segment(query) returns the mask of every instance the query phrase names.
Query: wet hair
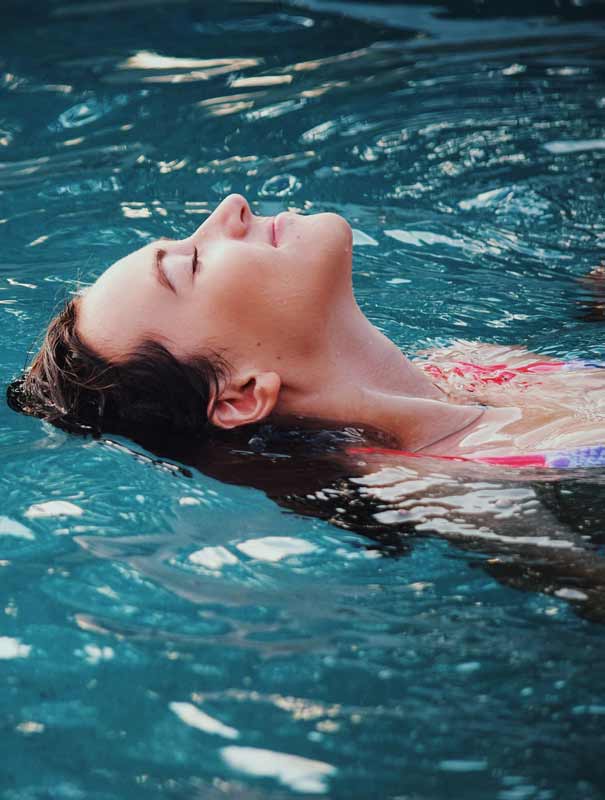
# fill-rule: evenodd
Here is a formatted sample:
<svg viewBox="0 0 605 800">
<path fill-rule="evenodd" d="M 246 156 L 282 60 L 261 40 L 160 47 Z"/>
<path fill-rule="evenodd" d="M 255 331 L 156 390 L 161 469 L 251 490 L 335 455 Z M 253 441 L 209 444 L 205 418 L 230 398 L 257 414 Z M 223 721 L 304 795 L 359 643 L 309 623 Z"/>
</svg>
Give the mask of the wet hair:
<svg viewBox="0 0 605 800">
<path fill-rule="evenodd" d="M 24 373 L 7 387 L 8 405 L 15 410 L 42 418 L 61 428 L 77 433 L 91 433 L 98 436 L 106 432 L 128 435 L 147 430 L 158 430 L 204 437 L 210 428 L 207 410 L 211 399 L 217 395 L 221 379 L 229 372 L 226 362 L 216 354 L 179 360 L 162 344 L 150 340 L 144 341 L 119 362 L 109 360 L 96 353 L 79 335 L 76 328 L 79 297 L 68 301 L 49 324 L 41 347 Z"/>
</svg>

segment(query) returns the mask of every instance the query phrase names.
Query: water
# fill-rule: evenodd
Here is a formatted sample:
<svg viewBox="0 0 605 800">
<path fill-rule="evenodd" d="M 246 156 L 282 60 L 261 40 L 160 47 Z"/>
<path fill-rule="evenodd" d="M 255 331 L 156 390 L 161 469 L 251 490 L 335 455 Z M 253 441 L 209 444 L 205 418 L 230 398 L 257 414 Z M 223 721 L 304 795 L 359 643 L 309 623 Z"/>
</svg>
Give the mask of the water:
<svg viewBox="0 0 605 800">
<path fill-rule="evenodd" d="M 604 531 L 602 473 L 517 475 L 419 461 L 358 482 L 328 455 L 330 439 L 296 447 L 266 428 L 253 440 L 192 455 L 173 444 L 154 453 L 123 440 L 83 441 L 1 407 L 0 434 L 3 506 L 0 518 L 2 763 L 1 798 L 274 798 L 297 797 L 540 800 L 601 798 L 605 790 Z M 355 286 L 365 313 L 406 351 L 446 344 L 454 338 L 520 344 L 555 357 L 603 358 L 603 298 L 577 280 L 603 260 L 604 79 L 602 6 L 539 4 L 534 11 L 488 3 L 475 7 L 311 1 L 298 3 L 74 2 L 53 0 L 25 10 L 10 2 L 4 9 L 0 81 L 1 364 L 5 382 L 18 371 L 54 307 L 117 258 L 154 237 L 187 235 L 228 191 L 242 191 L 260 212 L 336 210 L 356 228 Z"/>
</svg>

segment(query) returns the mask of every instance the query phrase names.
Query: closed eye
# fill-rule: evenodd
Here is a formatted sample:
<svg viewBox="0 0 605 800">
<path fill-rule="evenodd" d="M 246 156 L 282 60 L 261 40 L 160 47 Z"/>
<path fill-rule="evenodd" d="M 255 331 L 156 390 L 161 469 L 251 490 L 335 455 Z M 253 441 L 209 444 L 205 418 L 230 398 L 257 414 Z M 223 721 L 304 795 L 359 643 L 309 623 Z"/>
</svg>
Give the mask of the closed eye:
<svg viewBox="0 0 605 800">
<path fill-rule="evenodd" d="M 160 248 L 155 250 L 154 257 L 154 272 L 159 283 L 176 294 L 176 290 L 172 284 L 168 279 L 162 267 L 162 258 L 166 255 L 166 251 Z"/>
</svg>

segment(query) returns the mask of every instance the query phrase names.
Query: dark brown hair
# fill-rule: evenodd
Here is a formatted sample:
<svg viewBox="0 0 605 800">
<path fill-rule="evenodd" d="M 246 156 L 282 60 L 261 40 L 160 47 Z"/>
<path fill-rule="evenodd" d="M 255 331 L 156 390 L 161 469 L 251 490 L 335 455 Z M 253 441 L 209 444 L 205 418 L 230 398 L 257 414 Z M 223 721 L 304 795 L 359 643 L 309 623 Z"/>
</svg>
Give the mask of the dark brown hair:
<svg viewBox="0 0 605 800">
<path fill-rule="evenodd" d="M 149 340 L 142 343 L 123 360 L 113 362 L 99 355 L 83 341 L 76 330 L 78 302 L 76 298 L 67 302 L 58 315 L 50 322 L 41 347 L 24 373 L 10 384 L 7 390 L 7 402 L 13 409 L 45 419 L 58 426 L 73 432 L 100 434 L 106 432 L 130 435 L 138 431 L 151 430 L 202 435 L 208 431 L 208 404 L 218 391 L 220 381 L 227 373 L 227 365 L 219 355 L 199 356 L 183 361 L 179 360 L 162 344 Z"/>
</svg>

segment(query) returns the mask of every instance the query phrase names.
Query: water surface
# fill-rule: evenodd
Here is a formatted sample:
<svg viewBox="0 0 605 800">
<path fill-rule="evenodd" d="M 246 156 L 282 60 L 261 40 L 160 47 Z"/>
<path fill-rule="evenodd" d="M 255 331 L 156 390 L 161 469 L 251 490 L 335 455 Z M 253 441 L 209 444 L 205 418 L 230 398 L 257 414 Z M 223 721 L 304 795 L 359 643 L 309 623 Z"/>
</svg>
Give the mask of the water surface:
<svg viewBox="0 0 605 800">
<path fill-rule="evenodd" d="M 525 475 L 444 467 L 429 460 L 390 467 L 362 481 L 341 472 L 318 441 L 294 448 L 267 429 L 256 440 L 210 454 L 156 454 L 123 440 L 77 439 L 3 407 L 0 411 L 2 621 L 0 627 L 3 738 L 2 798 L 280 798 L 321 794 L 334 798 L 597 800 L 605 790 L 604 679 L 603 474 Z M 605 95 L 602 6 L 514 8 L 474 7 L 328 2 L 49 2 L 25 10 L 13 2 L 5 9 L 0 57 L 0 229 L 2 237 L 0 355 L 5 382 L 18 372 L 54 308 L 124 254 L 159 236 L 187 236 L 229 191 L 243 192 L 258 212 L 337 210 L 355 227 L 355 288 L 366 315 L 408 352 L 461 339 L 520 344 L 558 358 L 603 358 L 603 299 L 578 280 L 604 260 L 603 184 Z"/>
</svg>

